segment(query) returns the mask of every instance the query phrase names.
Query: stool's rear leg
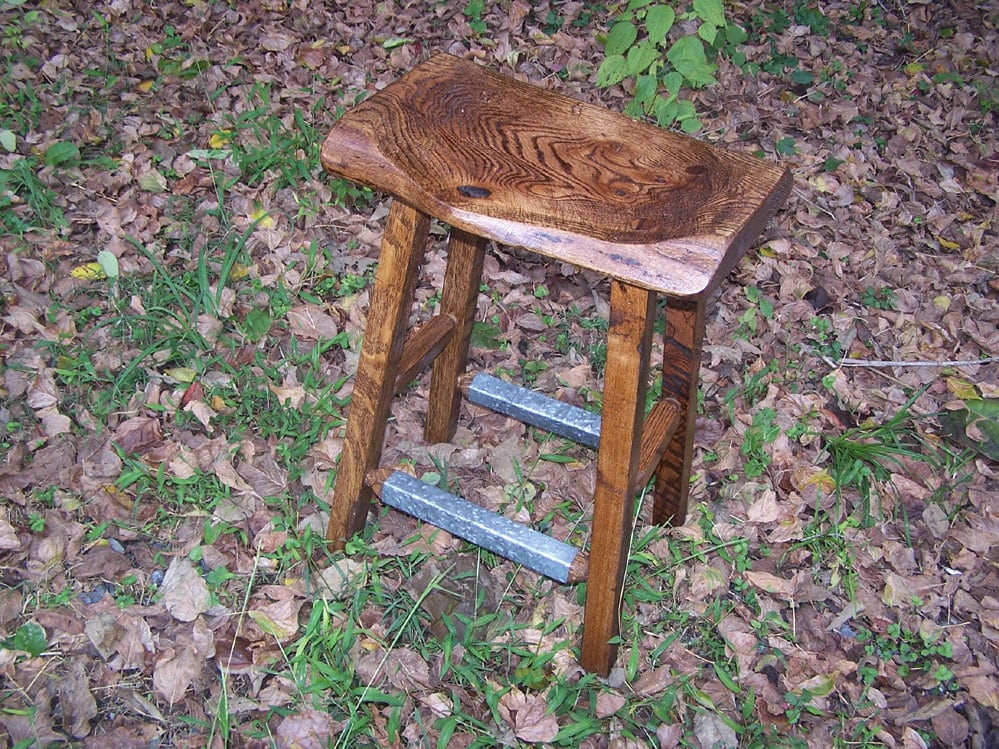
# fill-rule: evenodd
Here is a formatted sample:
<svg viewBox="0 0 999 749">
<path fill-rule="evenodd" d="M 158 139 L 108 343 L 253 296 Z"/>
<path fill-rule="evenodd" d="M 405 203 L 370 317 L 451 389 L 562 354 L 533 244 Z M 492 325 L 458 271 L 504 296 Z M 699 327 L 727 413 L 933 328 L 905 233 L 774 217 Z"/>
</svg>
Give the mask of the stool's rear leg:
<svg viewBox="0 0 999 749">
<path fill-rule="evenodd" d="M 619 610 L 633 527 L 633 505 L 638 471 L 656 297 L 655 293 L 614 280 L 611 286 L 611 301 L 600 442 L 597 461 L 597 485 L 594 503 L 581 660 L 583 668 L 606 676 L 616 656 L 616 647 L 608 642 L 619 633 Z"/>
<path fill-rule="evenodd" d="M 663 395 L 674 398 L 681 406 L 680 423 L 656 471 L 653 511 L 653 523 L 681 525 L 686 519 L 696 415 L 696 398 L 704 330 L 704 294 L 693 298 L 667 298 L 662 384 Z"/>
<path fill-rule="evenodd" d="M 414 295 L 415 286 L 429 228 L 429 217 L 399 201 L 393 201 L 387 218 L 348 416 L 347 428 L 332 501 L 327 536 L 335 548 L 342 548 L 346 541 L 363 527 L 371 499 L 370 489 L 364 485 L 365 474 L 378 467 L 397 372 Z"/>
<path fill-rule="evenodd" d="M 458 377 L 463 374 L 466 368 L 485 251 L 485 239 L 452 227 L 449 240 L 447 264 L 444 278 L 440 314 L 452 316 L 458 323 L 453 337 L 434 362 L 424 438 L 431 443 L 448 441 L 454 437 L 461 397 L 457 382 Z"/>
</svg>

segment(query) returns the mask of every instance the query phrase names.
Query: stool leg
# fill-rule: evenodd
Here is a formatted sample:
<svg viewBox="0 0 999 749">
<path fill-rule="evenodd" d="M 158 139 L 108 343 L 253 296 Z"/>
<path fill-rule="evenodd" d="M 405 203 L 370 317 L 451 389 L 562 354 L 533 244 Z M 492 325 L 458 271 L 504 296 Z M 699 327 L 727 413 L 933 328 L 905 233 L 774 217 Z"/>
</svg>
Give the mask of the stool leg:
<svg viewBox="0 0 999 749">
<path fill-rule="evenodd" d="M 614 280 L 611 287 L 610 320 L 603 400 L 601 434 L 597 462 L 597 486 L 595 495 L 584 618 L 581 663 L 585 669 L 605 676 L 616 658 L 616 647 L 608 642 L 618 634 L 621 597 L 633 527 L 633 506 L 648 380 L 652 331 L 656 308 L 656 293 Z"/>
<path fill-rule="evenodd" d="M 662 385 L 663 395 L 672 397 L 682 406 L 679 425 L 656 471 L 653 511 L 653 524 L 684 524 L 686 518 L 696 417 L 696 397 L 705 324 L 704 295 L 693 298 L 667 298 Z"/>
<path fill-rule="evenodd" d="M 458 377 L 464 373 L 466 368 L 485 251 L 485 239 L 452 227 L 449 240 L 447 265 L 444 278 L 440 313 L 455 318 L 457 327 L 451 340 L 436 359 L 432 371 L 425 436 L 428 443 L 448 442 L 455 434 L 461 397 L 457 383 Z"/>
<path fill-rule="evenodd" d="M 398 201 L 393 201 L 387 218 L 348 416 L 347 428 L 332 501 L 327 536 L 334 549 L 342 549 L 347 540 L 363 527 L 370 504 L 371 492 L 364 482 L 365 474 L 378 467 L 397 372 L 414 296 L 415 286 L 429 228 L 429 217 Z"/>
</svg>

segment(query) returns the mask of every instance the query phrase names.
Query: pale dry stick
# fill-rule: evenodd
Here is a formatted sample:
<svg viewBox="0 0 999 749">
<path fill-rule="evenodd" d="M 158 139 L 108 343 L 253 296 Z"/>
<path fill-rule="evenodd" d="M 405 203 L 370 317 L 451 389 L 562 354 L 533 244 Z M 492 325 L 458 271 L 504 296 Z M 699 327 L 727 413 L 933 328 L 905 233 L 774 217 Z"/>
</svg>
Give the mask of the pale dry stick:
<svg viewBox="0 0 999 749">
<path fill-rule="evenodd" d="M 796 188 L 793 194 L 803 202 L 828 216 L 833 219 L 836 218 L 834 213 L 830 210 L 819 205 L 814 201 L 809 199 L 804 191 Z"/>
<path fill-rule="evenodd" d="M 826 356 L 822 356 L 823 361 L 833 368 L 850 367 L 884 368 L 891 367 L 946 367 L 951 366 L 956 367 L 995 363 L 999 361 L 999 357 L 990 357 L 982 359 L 968 360 L 922 361 L 887 360 L 871 360 L 849 359 L 845 358 L 837 361 Z"/>
</svg>

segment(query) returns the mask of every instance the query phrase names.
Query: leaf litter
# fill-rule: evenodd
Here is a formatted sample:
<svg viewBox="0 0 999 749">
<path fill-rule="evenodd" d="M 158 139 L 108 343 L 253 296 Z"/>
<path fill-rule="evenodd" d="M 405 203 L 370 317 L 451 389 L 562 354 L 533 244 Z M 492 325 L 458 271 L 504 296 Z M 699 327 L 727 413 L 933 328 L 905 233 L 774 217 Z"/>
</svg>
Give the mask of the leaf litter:
<svg viewBox="0 0 999 749">
<path fill-rule="evenodd" d="M 583 612 L 577 592 L 468 549 L 449 535 L 378 507 L 363 549 L 330 560 L 319 548 L 387 201 L 326 179 L 315 166 L 315 147 L 338 113 L 436 51 L 450 51 L 569 95 L 623 109 L 628 89 L 593 85 L 602 53 L 587 3 L 437 4 L 360 2 L 318 10 L 303 3 L 164 3 L 152 9 L 121 0 L 89 9 L 5 5 L 3 128 L 17 135 L 0 168 L 34 164 L 34 191 L 7 191 L 0 260 L 3 448 L 0 527 L 0 746 L 74 742 L 83 746 L 289 746 L 534 743 L 589 746 L 881 745 L 899 747 L 994 745 L 999 718 L 995 401 L 999 399 L 995 207 L 999 194 L 995 8 L 971 3 L 739 3 L 729 17 L 753 31 L 744 49 L 755 76 L 722 61 L 719 86 L 691 94 L 708 140 L 786 163 L 796 174 L 791 200 L 710 305 L 689 521 L 682 527 L 655 531 L 640 514 L 623 613 L 621 660 L 606 683 L 584 676 L 575 659 Z M 584 545 L 594 473 L 588 453 L 468 405 L 452 444 L 422 445 L 423 380 L 394 405 L 384 462 L 401 463 L 481 504 Z M 479 297 L 474 367 L 499 371 L 581 406 L 598 408 L 606 289 L 598 277 L 498 246 L 487 259 L 488 292 Z M 436 227 L 414 315 L 432 310 L 445 257 Z M 831 436 L 843 436 L 850 460 L 836 463 Z M 904 429 L 877 431 L 902 412 Z"/>
</svg>

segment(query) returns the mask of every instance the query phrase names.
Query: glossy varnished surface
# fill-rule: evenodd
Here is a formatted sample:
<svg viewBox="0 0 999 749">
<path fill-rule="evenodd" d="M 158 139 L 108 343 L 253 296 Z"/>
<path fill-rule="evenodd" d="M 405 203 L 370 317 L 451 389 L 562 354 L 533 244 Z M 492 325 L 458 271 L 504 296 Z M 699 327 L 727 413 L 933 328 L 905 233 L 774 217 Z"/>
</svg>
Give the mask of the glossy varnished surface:
<svg viewBox="0 0 999 749">
<path fill-rule="evenodd" d="M 518 245 L 658 291 L 680 295 L 697 294 L 730 269 L 786 196 L 790 181 L 787 171 L 752 157 L 732 153 L 488 71 L 473 63 L 439 54 L 352 110 L 336 125 L 322 146 L 322 162 L 328 170 L 388 193 L 429 214 L 465 230 L 512 245 Z"/>
</svg>

